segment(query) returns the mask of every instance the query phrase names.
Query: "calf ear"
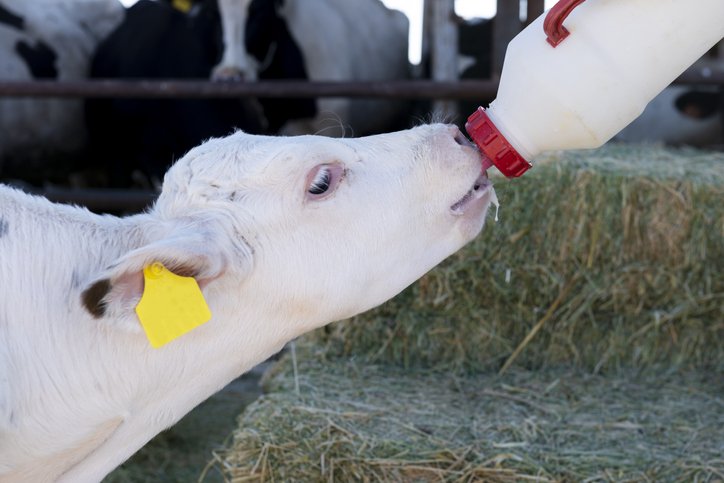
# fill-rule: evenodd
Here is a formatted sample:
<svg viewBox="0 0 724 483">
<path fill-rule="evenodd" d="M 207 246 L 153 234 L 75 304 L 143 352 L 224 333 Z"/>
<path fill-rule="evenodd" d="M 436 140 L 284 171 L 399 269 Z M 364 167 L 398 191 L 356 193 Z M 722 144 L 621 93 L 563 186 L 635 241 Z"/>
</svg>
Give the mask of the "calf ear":
<svg viewBox="0 0 724 483">
<path fill-rule="evenodd" d="M 134 309 L 141 297 L 144 287 L 143 268 L 158 261 L 174 274 L 195 278 L 202 290 L 209 284 L 232 268 L 235 272 L 246 269 L 245 265 L 250 265 L 251 259 L 250 250 L 242 242 L 234 243 L 226 232 L 210 230 L 191 225 L 168 233 L 166 237 L 136 249 L 123 256 L 86 287 L 81 296 L 82 305 L 94 318 L 111 320 L 127 329 L 140 332 L 141 328 L 135 314 Z M 226 243 L 221 242 L 221 237 L 227 239 Z"/>
</svg>

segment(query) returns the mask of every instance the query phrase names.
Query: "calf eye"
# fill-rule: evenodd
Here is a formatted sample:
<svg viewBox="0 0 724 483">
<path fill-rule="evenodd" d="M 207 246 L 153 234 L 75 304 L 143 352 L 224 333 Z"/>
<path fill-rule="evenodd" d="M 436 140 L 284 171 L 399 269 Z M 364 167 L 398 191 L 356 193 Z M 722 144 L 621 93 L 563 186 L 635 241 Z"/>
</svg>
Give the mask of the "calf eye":
<svg viewBox="0 0 724 483">
<path fill-rule="evenodd" d="M 320 195 L 324 193 L 329 190 L 331 179 L 331 175 L 329 170 L 327 167 L 323 167 L 317 172 L 308 190 L 309 193 L 315 195 Z"/>
<path fill-rule="evenodd" d="M 337 162 L 326 164 L 320 164 L 315 167 L 307 174 L 305 187 L 306 191 L 306 200 L 311 201 L 316 201 L 324 199 L 330 196 L 335 192 L 345 175 L 345 168 L 341 163 Z"/>
</svg>

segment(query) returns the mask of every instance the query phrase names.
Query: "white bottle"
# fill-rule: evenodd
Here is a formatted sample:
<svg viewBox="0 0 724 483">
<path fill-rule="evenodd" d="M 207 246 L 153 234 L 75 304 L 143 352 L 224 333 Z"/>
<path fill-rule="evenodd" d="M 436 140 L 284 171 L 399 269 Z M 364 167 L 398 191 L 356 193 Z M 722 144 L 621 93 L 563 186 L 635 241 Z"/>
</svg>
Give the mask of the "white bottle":
<svg viewBox="0 0 724 483">
<path fill-rule="evenodd" d="M 541 16 L 513 39 L 508 46 L 497 96 L 486 111 L 480 107 L 468 120 L 465 128 L 487 157 L 507 176 L 519 176 L 531 166 L 529 161 L 542 152 L 550 150 L 594 148 L 601 146 L 642 113 L 648 103 L 687 68 L 724 37 L 724 0 L 561 0 L 548 13 Z"/>
</svg>

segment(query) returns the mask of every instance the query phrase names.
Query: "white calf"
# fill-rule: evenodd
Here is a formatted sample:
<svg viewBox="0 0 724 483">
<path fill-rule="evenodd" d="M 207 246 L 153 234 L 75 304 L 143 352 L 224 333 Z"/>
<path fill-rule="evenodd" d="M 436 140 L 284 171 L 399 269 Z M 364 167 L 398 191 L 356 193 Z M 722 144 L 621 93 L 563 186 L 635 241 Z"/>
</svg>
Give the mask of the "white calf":
<svg viewBox="0 0 724 483">
<path fill-rule="evenodd" d="M 95 215 L 81 208 L 60 205 L 0 186 L 0 450 L 0 481 L 97 481 L 214 392 L 303 333 L 372 308 L 395 295 L 479 233 L 494 192 L 481 168 L 481 158 L 454 126 L 428 125 L 401 132 L 356 139 L 334 139 L 311 136 L 279 138 L 237 134 L 208 142 L 192 150 L 167 172 L 161 196 L 150 212 L 126 218 Z M 180 274 L 196 277 L 213 315 L 210 321 L 157 350 L 151 347 L 133 310 L 144 288 L 142 269 L 158 261 Z"/>
</svg>

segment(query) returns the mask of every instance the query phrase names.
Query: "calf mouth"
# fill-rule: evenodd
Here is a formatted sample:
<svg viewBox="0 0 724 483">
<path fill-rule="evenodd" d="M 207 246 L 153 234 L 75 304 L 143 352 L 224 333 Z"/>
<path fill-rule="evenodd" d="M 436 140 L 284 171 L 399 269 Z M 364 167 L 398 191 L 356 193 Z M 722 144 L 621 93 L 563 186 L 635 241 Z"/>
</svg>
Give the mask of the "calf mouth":
<svg viewBox="0 0 724 483">
<path fill-rule="evenodd" d="M 485 196 L 489 190 L 492 190 L 492 182 L 488 179 L 487 175 L 484 171 L 475 181 L 469 191 L 459 200 L 452 205 L 451 204 L 450 210 L 453 215 L 462 215 L 465 213 L 466 209 L 472 202 Z"/>
</svg>

